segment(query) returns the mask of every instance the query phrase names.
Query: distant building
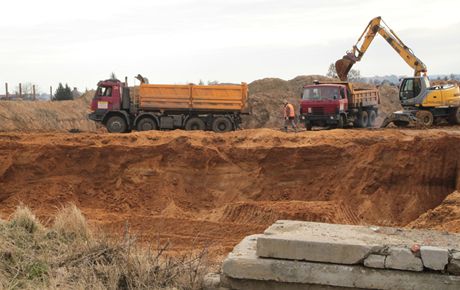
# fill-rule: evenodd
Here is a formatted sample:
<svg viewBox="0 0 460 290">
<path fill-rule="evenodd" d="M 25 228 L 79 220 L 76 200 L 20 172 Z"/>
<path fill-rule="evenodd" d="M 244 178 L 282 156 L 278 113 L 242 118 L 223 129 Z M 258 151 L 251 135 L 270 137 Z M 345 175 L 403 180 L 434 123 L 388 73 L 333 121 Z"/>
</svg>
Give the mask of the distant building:
<svg viewBox="0 0 460 290">
<path fill-rule="evenodd" d="M 73 100 L 74 99 L 75 99 L 79 98 L 82 94 L 78 91 L 76 87 L 74 87 L 72 91 Z"/>
</svg>

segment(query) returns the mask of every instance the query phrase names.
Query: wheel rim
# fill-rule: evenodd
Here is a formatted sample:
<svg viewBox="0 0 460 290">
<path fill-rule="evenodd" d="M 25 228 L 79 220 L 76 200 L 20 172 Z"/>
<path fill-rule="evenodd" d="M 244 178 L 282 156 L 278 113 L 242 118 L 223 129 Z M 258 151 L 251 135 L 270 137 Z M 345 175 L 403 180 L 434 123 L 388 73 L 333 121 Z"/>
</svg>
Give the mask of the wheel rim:
<svg viewBox="0 0 460 290">
<path fill-rule="evenodd" d="M 223 122 L 220 122 L 217 127 L 219 127 L 217 128 L 221 131 L 225 131 L 227 129 L 227 125 Z"/>
<path fill-rule="evenodd" d="M 147 122 L 142 125 L 142 130 L 145 131 L 152 130 L 153 128 L 152 124 L 151 124 Z"/>
<path fill-rule="evenodd" d="M 116 122 L 112 122 L 111 126 L 112 130 L 116 131 L 120 131 L 122 127 L 122 124 L 118 121 L 114 121 Z"/>
</svg>

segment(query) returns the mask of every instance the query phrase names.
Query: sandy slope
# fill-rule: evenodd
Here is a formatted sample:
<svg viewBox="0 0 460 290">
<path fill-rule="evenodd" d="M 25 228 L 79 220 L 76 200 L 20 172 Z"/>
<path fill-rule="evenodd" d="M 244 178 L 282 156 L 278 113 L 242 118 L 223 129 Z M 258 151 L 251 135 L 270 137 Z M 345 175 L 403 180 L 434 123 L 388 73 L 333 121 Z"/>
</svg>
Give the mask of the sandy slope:
<svg viewBox="0 0 460 290">
<path fill-rule="evenodd" d="M 116 233 L 122 232 L 126 224 L 144 240 L 169 239 L 177 250 L 210 244 L 215 253 L 224 254 L 245 235 L 260 232 L 275 220 L 283 218 L 337 223 L 405 226 L 418 219 L 416 226 L 460 231 L 460 219 L 455 219 L 446 227 L 439 227 L 445 221 L 441 210 L 435 209 L 433 213 L 442 217 L 435 219 L 422 217 L 444 203 L 458 211 L 458 205 L 443 200 L 458 188 L 460 152 L 460 132 L 457 127 L 446 130 L 337 130 L 294 133 L 285 133 L 267 129 L 247 130 L 223 134 L 177 131 L 122 134 L 0 133 L 0 213 L 4 216 L 9 215 L 20 201 L 29 205 L 42 216 L 49 218 L 59 205 L 74 201 L 95 225 L 99 225 Z"/>
</svg>

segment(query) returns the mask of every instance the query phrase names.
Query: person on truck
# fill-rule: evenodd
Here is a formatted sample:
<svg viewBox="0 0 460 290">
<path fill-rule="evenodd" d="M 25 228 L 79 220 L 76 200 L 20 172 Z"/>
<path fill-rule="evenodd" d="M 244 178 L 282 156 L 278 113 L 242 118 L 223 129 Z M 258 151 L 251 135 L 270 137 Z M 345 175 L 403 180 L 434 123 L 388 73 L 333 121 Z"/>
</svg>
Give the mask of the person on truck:
<svg viewBox="0 0 460 290">
<path fill-rule="evenodd" d="M 295 122 L 295 110 L 293 105 L 291 104 L 286 100 L 284 100 L 284 115 L 285 121 L 284 128 L 287 133 L 288 129 L 288 127 L 290 124 L 296 133 L 297 131 L 297 126 Z"/>
</svg>

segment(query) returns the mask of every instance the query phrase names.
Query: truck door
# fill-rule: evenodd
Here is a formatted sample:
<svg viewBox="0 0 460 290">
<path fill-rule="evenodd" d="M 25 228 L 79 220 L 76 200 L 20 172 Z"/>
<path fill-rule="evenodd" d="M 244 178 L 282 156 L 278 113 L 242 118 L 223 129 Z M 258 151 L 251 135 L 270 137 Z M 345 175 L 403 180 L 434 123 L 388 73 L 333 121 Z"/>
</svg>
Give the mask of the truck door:
<svg viewBox="0 0 460 290">
<path fill-rule="evenodd" d="M 119 110 L 120 108 L 120 88 L 117 84 L 113 86 L 99 86 L 96 93 L 96 109 L 99 110 Z"/>
</svg>

